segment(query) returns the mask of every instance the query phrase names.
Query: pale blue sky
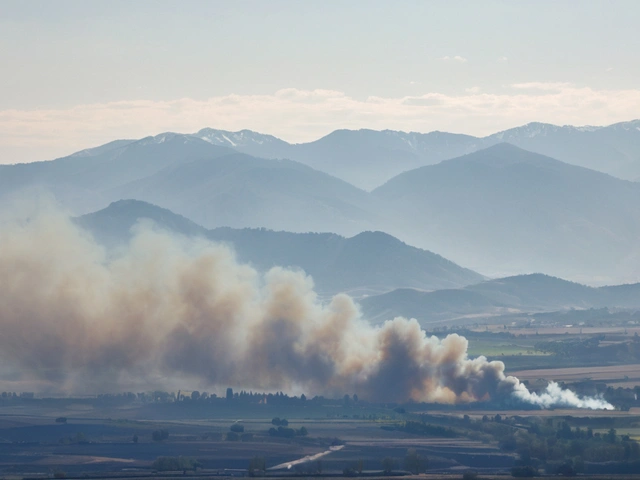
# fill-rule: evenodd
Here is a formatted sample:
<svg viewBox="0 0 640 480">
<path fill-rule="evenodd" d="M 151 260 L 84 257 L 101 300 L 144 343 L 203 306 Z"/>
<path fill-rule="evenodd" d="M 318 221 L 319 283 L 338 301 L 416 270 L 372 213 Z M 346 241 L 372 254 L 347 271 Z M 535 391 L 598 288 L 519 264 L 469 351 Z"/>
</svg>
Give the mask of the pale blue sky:
<svg viewBox="0 0 640 480">
<path fill-rule="evenodd" d="M 252 128 L 293 141 L 310 140 L 337 128 L 386 128 L 422 131 L 440 129 L 480 135 L 535 120 L 554 123 L 603 124 L 640 117 L 640 1 L 356 1 L 14 1 L 0 0 L 0 130 L 0 163 L 48 158 L 118 137 L 135 137 L 167 130 L 192 131 L 206 126 L 229 129 Z"/>
</svg>

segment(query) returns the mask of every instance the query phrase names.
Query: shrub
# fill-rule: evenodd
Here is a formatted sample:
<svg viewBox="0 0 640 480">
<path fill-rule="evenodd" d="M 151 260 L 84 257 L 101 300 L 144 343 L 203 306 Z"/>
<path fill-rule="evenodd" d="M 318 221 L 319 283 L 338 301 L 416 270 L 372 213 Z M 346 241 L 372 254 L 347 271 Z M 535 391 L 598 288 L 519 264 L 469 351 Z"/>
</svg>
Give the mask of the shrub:
<svg viewBox="0 0 640 480">
<path fill-rule="evenodd" d="M 511 472 L 512 477 L 533 477 L 538 475 L 537 469 L 529 465 L 524 466 L 516 466 L 512 467 Z"/>
<path fill-rule="evenodd" d="M 276 429 L 272 427 L 268 430 L 269 435 L 274 436 L 286 438 L 291 438 L 295 437 L 296 433 L 296 431 L 292 428 L 284 427 L 280 426 Z"/>
<path fill-rule="evenodd" d="M 158 457 L 153 463 L 151 468 L 157 471 L 179 471 L 194 470 L 200 465 L 194 458 L 178 456 L 180 457 Z"/>
<path fill-rule="evenodd" d="M 345 467 L 343 470 L 343 475 L 346 477 L 355 477 L 357 473 L 352 467 Z"/>
</svg>

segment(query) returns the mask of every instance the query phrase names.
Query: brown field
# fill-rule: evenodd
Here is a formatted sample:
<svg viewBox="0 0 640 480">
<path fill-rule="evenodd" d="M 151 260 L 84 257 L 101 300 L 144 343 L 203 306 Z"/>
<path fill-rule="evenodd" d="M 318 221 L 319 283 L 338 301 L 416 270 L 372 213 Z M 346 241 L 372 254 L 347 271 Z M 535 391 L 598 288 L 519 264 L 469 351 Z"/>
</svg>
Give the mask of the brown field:
<svg viewBox="0 0 640 480">
<path fill-rule="evenodd" d="M 597 417 L 618 418 L 636 417 L 640 416 L 640 407 L 631 407 L 628 411 L 614 410 L 616 411 L 599 410 L 577 409 L 552 409 L 530 410 L 502 410 L 498 411 L 494 410 L 473 410 L 463 412 L 473 418 L 481 417 L 484 415 L 493 416 L 497 413 L 508 416 L 537 417 L 588 417 L 593 418 Z M 429 413 L 435 414 L 439 412 L 422 412 Z M 458 416 L 462 416 L 461 412 Z"/>
<path fill-rule="evenodd" d="M 620 335 L 632 336 L 636 333 L 640 334 L 640 326 L 618 327 L 582 327 L 578 325 L 568 325 L 564 326 L 551 326 L 529 327 L 524 328 L 516 327 L 508 327 L 506 331 L 518 335 L 535 335 L 536 333 L 540 335 L 562 335 L 566 334 L 571 335 L 611 335 L 615 334 Z M 504 329 L 503 325 L 485 325 L 474 330 L 481 331 L 502 332 Z"/>
<path fill-rule="evenodd" d="M 272 426 L 271 418 L 282 413 L 253 407 L 255 416 L 249 417 L 244 409 L 223 410 L 217 407 L 209 408 L 197 417 L 177 416 L 189 412 L 170 404 L 159 410 L 154 406 L 119 409 L 120 416 L 111 417 L 115 409 L 65 407 L 56 404 L 51 410 L 22 408 L 23 415 L 7 415 L 5 408 L 0 410 L 0 477 L 46 476 L 48 472 L 62 471 L 73 477 L 92 475 L 107 478 L 112 475 L 122 479 L 132 475 L 155 478 L 150 466 L 158 456 L 183 456 L 197 458 L 203 469 L 194 478 L 223 475 L 226 470 L 245 473 L 250 458 L 257 456 L 264 457 L 267 467 L 290 463 L 300 470 L 288 472 L 291 476 L 302 476 L 314 466 L 302 459 L 327 451 L 337 437 L 344 444 L 343 448 L 322 457 L 323 473 L 340 474 L 345 467 L 362 461 L 365 471 L 378 474 L 382 458 L 393 457 L 400 467 L 408 448 L 414 448 L 429 459 L 430 474 L 420 478 L 460 478 L 462 472 L 471 469 L 480 472 L 482 478 L 494 478 L 495 473 L 508 471 L 514 460 L 514 454 L 501 451 L 496 441 L 463 437 L 451 438 L 415 435 L 401 431 L 380 428 L 396 424 L 402 417 L 395 418 L 391 409 L 376 412 L 385 418 L 366 419 L 374 410 L 361 409 L 357 418 L 352 418 L 357 410 L 338 408 L 289 409 L 287 416 L 293 428 L 304 426 L 309 430 L 309 437 L 288 439 L 270 437 L 266 431 Z M 626 418 L 617 422 L 628 424 L 629 433 L 635 437 L 640 408 L 632 408 L 629 412 L 616 411 L 612 412 L 569 409 L 499 411 L 501 415 L 511 416 L 578 417 L 595 417 Z M 476 418 L 499 413 L 495 410 L 478 411 L 432 411 L 434 424 L 449 425 L 452 417 L 462 417 L 463 413 Z M 230 442 L 222 439 L 236 420 L 255 436 L 252 441 Z M 166 442 L 151 441 L 151 430 L 166 427 L 171 434 Z M 82 432 L 90 442 L 83 444 L 63 444 L 58 440 Z M 67 410 L 69 424 L 56 424 L 52 414 Z M 140 436 L 139 444 L 133 444 L 131 440 L 134 433 Z M 159 411 L 170 418 L 157 418 Z M 191 478 L 188 473 L 179 478 Z"/>
<path fill-rule="evenodd" d="M 640 364 L 634 364 L 630 365 L 602 366 L 547 369 L 540 369 L 524 370 L 511 373 L 521 380 L 534 380 L 541 379 L 568 382 L 583 381 L 581 380 L 603 381 L 624 380 L 631 385 L 640 385 Z"/>
</svg>

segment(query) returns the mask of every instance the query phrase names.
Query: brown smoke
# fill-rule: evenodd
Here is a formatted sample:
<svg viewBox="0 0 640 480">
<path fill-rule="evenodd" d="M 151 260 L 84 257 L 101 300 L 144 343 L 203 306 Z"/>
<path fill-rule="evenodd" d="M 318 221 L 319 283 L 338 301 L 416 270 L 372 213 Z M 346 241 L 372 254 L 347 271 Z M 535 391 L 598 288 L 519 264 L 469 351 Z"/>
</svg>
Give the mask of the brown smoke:
<svg viewBox="0 0 640 480">
<path fill-rule="evenodd" d="M 187 385 L 297 391 L 329 395 L 352 393 L 371 400 L 463 402 L 486 399 L 521 388 L 516 378 L 504 376 L 504 363 L 467 358 L 467 339 L 454 334 L 442 339 L 427 336 L 416 321 L 396 318 L 376 329 L 361 319 L 356 304 L 347 295 L 337 295 L 325 306 L 318 301 L 309 276 L 275 267 L 263 276 L 248 266 L 238 264 L 229 249 L 200 240 L 180 238 L 154 229 L 151 225 L 138 225 L 133 239 L 125 250 L 109 255 L 95 241 L 60 213 L 50 209 L 26 220 L 5 222 L 0 230 L 0 360 L 23 381 L 32 381 L 58 391 L 89 392 L 154 386 Z"/>
</svg>

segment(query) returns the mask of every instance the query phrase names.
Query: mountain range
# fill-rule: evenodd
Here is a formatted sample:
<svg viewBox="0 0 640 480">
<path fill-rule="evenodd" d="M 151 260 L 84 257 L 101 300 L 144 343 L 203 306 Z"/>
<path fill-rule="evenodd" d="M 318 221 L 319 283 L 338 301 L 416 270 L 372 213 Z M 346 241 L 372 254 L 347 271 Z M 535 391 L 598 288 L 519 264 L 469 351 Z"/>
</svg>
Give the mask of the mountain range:
<svg viewBox="0 0 640 480">
<path fill-rule="evenodd" d="M 399 175 L 371 193 L 394 214 L 390 232 L 403 232 L 405 241 L 422 247 L 421 239 L 429 239 L 430 248 L 462 264 L 494 276 L 502 276 L 506 273 L 543 271 L 558 276 L 584 280 L 588 277 L 608 283 L 616 277 L 624 281 L 631 280 L 640 266 L 637 255 L 640 233 L 640 184 L 623 180 L 595 171 L 567 164 L 505 143 L 434 165 L 422 167 Z"/>
<path fill-rule="evenodd" d="M 207 128 L 197 132 L 195 136 L 217 145 L 229 147 L 254 156 L 269 158 L 286 158 L 298 161 L 347 181 L 365 190 L 371 190 L 402 172 L 484 149 L 497 144 L 507 142 L 532 152 L 552 157 L 567 163 L 600 171 L 623 179 L 634 180 L 640 178 L 640 119 L 601 127 L 589 127 L 559 126 L 535 122 L 482 137 L 436 131 L 428 133 L 407 132 L 388 130 L 337 130 L 315 141 L 297 144 L 290 144 L 274 137 L 249 131 L 231 132 Z"/>
<path fill-rule="evenodd" d="M 173 212 L 148 203 L 135 200 L 121 200 L 113 203 L 106 208 L 77 218 L 76 222 L 91 233 L 98 241 L 109 249 L 127 244 L 132 235 L 132 227 L 142 219 L 152 220 L 157 228 L 189 237 L 195 236 L 230 245 L 241 262 L 248 263 L 263 272 L 275 266 L 281 266 L 301 269 L 312 276 L 320 294 L 347 292 L 355 296 L 389 291 L 400 286 L 431 290 L 464 286 L 485 280 L 482 275 L 461 267 L 437 254 L 412 247 L 385 233 L 365 231 L 349 239 L 332 233 L 302 233 L 280 232 L 264 229 L 235 229 L 226 227 L 209 230 Z"/>
<path fill-rule="evenodd" d="M 26 189 L 50 191 L 61 205 L 75 214 L 89 213 L 120 199 L 134 198 L 161 205 L 206 226 L 259 227 L 293 231 L 330 231 L 352 235 L 378 225 L 376 201 L 365 192 L 341 180 L 294 161 L 261 159 L 188 135 L 167 133 L 134 141 L 115 142 L 52 161 L 0 166 L 0 198 L 7 198 Z"/>
<path fill-rule="evenodd" d="M 405 288 L 365 298 L 360 301 L 361 307 L 365 316 L 375 323 L 397 316 L 415 318 L 424 323 L 436 322 L 467 317 L 472 319 L 482 315 L 491 315 L 521 312 L 535 312 L 598 308 L 640 308 L 640 284 L 633 284 L 595 288 L 542 274 L 529 274 L 491 280 L 457 289 L 450 289 L 428 292 Z"/>
<path fill-rule="evenodd" d="M 93 212 L 121 199 L 135 199 L 151 203 L 185 216 L 205 228 L 261 228 L 298 233 L 329 232 L 348 238 L 366 231 L 383 231 L 412 246 L 435 252 L 459 264 L 494 277 L 539 271 L 592 284 L 619 283 L 637 280 L 640 267 L 640 184 L 501 143 L 436 164 L 419 167 L 397 175 L 369 193 L 336 177 L 293 160 L 259 158 L 260 151 L 272 153 L 288 145 L 276 138 L 245 131 L 234 133 L 208 129 L 193 135 L 167 133 L 138 140 L 121 140 L 52 161 L 0 166 L 0 200 L 6 201 L 20 192 L 46 190 L 66 209 L 77 215 Z M 371 138 L 393 137 L 396 146 L 407 143 L 398 132 L 338 132 L 312 143 L 325 145 L 327 162 L 340 158 L 340 149 L 331 149 L 331 138 L 343 138 L 338 144 L 349 145 L 347 140 L 362 136 L 359 145 L 385 152 Z M 617 132 L 623 135 L 635 135 L 637 121 L 600 128 L 568 129 L 575 133 Z M 433 133 L 421 138 L 440 139 L 441 148 L 452 145 L 475 145 L 472 137 Z M 529 138 L 548 138 L 547 134 L 529 124 Z M 363 157 L 357 156 L 344 166 L 358 168 Z"/>
<path fill-rule="evenodd" d="M 436 254 L 409 246 L 391 236 L 381 232 L 364 232 L 351 238 L 328 233 L 303 234 L 262 229 L 242 229 L 220 228 L 209 230 L 171 211 L 138 200 L 121 200 L 99 211 L 76 218 L 75 222 L 90 233 L 109 250 L 126 244 L 133 237 L 134 226 L 141 221 L 152 221 L 155 227 L 173 234 L 204 238 L 227 245 L 233 249 L 239 261 L 246 263 L 263 272 L 275 266 L 301 269 L 313 277 L 317 290 L 322 297 L 345 291 L 358 299 L 365 317 L 374 323 L 398 316 L 414 318 L 426 323 L 518 312 L 538 312 L 609 307 L 640 309 L 640 283 L 596 288 L 542 274 L 529 274 L 489 280 Z"/>
</svg>

